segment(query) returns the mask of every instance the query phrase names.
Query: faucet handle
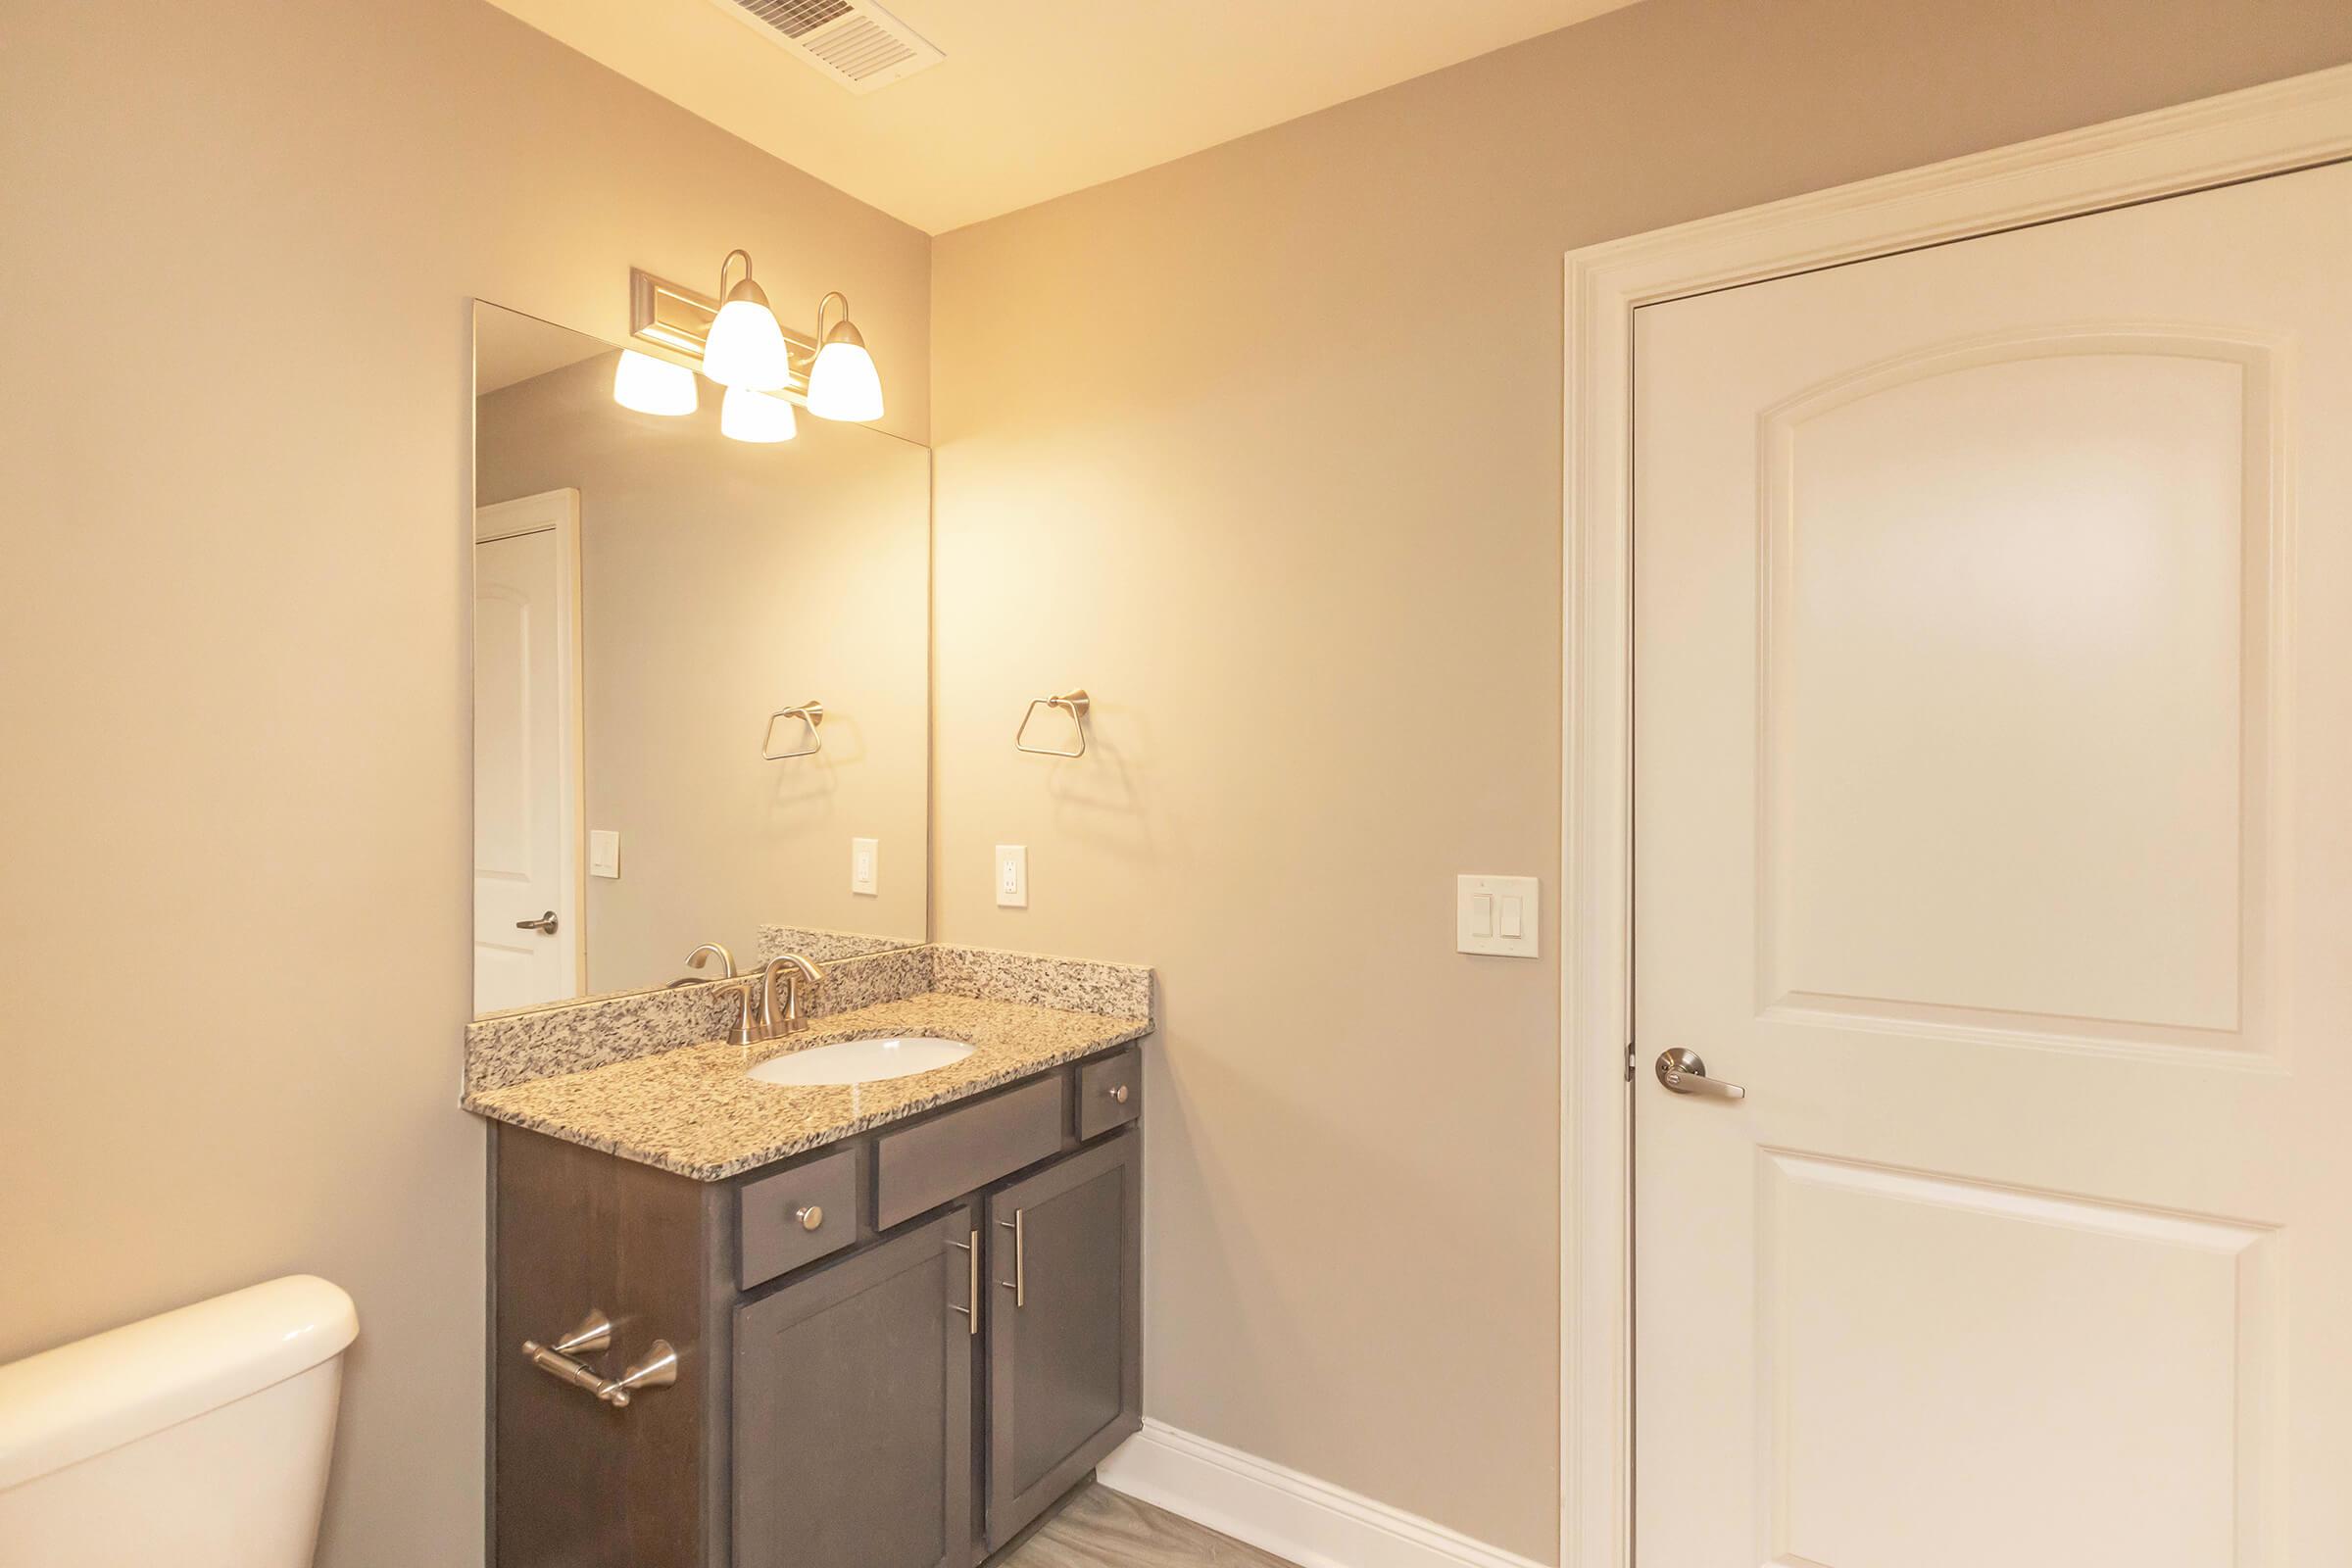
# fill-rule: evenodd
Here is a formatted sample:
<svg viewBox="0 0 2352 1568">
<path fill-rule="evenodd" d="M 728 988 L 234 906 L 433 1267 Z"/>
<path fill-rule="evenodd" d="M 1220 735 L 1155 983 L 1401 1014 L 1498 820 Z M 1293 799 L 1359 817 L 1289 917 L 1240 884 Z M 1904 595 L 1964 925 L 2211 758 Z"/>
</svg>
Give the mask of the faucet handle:
<svg viewBox="0 0 2352 1568">
<path fill-rule="evenodd" d="M 755 1006 L 755 999 L 760 983 L 757 975 L 742 975 L 722 980 L 714 990 L 732 990 L 736 993 L 738 1002 L 731 1037 L 732 1043 L 742 1047 L 758 1043 L 769 1038 L 770 1031 L 762 1025 Z"/>
</svg>

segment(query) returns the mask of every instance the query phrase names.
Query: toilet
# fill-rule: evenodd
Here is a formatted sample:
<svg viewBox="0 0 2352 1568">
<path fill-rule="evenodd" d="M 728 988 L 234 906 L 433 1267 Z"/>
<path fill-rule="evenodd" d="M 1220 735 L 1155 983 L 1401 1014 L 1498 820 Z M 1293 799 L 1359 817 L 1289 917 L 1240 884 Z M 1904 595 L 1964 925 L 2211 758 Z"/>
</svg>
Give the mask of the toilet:
<svg viewBox="0 0 2352 1568">
<path fill-rule="evenodd" d="M 288 1276 L 166 1313 L 0 1366 L 0 1563 L 27 1568 L 307 1568 L 313 1561 L 334 1433 L 341 1358 L 357 1332 L 356 1310 L 347 1293 L 319 1277 Z"/>
</svg>

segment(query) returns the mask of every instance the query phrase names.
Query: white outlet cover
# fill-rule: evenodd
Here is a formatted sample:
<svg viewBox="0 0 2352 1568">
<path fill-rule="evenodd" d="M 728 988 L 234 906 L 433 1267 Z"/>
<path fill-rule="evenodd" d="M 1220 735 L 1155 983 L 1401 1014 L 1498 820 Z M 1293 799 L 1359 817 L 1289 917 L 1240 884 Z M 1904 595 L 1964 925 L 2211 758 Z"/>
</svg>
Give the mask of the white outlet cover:
<svg viewBox="0 0 2352 1568">
<path fill-rule="evenodd" d="M 850 890 L 855 895 L 874 896 L 878 894 L 878 840 L 873 838 L 853 838 L 851 846 L 851 877 Z"/>
<path fill-rule="evenodd" d="M 998 845 L 995 854 L 995 881 L 996 903 L 999 907 L 1026 907 L 1028 904 L 1026 846 L 1012 845 Z"/>
<path fill-rule="evenodd" d="M 1533 877 L 1487 875 L 1457 876 L 1457 951 L 1464 954 L 1534 958 L 1540 956 L 1540 879 Z M 1516 927 L 1517 935 L 1503 935 Z"/>
</svg>

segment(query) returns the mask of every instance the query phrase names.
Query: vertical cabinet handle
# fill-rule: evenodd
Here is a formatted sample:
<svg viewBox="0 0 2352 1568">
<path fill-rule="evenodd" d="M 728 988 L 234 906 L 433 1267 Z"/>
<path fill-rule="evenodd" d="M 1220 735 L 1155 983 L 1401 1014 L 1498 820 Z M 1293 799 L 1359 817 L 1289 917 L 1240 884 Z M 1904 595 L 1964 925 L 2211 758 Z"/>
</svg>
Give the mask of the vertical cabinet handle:
<svg viewBox="0 0 2352 1568">
<path fill-rule="evenodd" d="M 1002 1287 L 1015 1291 L 1015 1308 L 1025 1307 L 1025 1210 L 1016 1208 L 1014 1217 L 1010 1222 L 999 1221 L 1001 1227 L 1012 1230 L 1014 1234 L 1014 1280 L 1005 1282 L 999 1282 Z"/>
<path fill-rule="evenodd" d="M 967 1316 L 967 1335 L 977 1336 L 980 1288 L 980 1232 L 975 1229 L 968 1233 L 968 1243 L 948 1242 L 948 1247 L 967 1252 L 966 1306 L 950 1305 L 950 1310 Z"/>
</svg>

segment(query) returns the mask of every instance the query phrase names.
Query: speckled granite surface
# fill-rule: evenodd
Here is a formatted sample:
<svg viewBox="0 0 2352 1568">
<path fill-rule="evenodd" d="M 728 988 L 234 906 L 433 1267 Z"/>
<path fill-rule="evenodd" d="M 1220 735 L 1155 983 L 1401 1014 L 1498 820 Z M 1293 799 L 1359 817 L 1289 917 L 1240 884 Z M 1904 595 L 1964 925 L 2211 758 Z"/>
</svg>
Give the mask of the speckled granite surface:
<svg viewBox="0 0 2352 1568">
<path fill-rule="evenodd" d="M 824 965 L 863 956 L 925 946 L 922 942 L 872 934 L 823 930 L 768 922 L 758 927 L 758 956 L 761 962 L 780 954 L 796 953 Z"/>
<path fill-rule="evenodd" d="M 942 993 L 1131 1017 L 1152 1017 L 1152 972 L 1149 967 L 970 948 L 934 946 L 932 988 Z"/>
<path fill-rule="evenodd" d="M 464 1088 L 470 1093 L 586 1069 L 724 1037 L 732 1027 L 738 1005 L 733 989 L 711 981 L 670 990 L 589 999 L 529 1010 L 496 1014 L 467 1025 Z M 916 947 L 826 964 L 826 980 L 803 999 L 803 1010 L 815 1017 L 932 991 L 931 951 Z"/>
<path fill-rule="evenodd" d="M 1142 1037 L 1153 1027 L 1149 1016 L 1121 1017 L 933 992 L 833 1015 L 787 1039 L 754 1046 L 698 1045 L 467 1095 L 464 1105 L 476 1113 L 700 1180 L 720 1180 Z M 777 1054 L 845 1040 L 927 1034 L 969 1042 L 975 1051 L 960 1062 L 900 1079 L 855 1086 L 772 1086 L 748 1078 L 748 1068 Z"/>
<path fill-rule="evenodd" d="M 725 1037 L 731 1028 L 737 1004 L 732 991 L 702 983 L 674 990 L 627 994 L 495 1015 L 467 1025 L 464 1086 L 470 1094 L 576 1072 Z M 809 954 L 826 969 L 826 980 L 803 999 L 803 1012 L 821 1017 L 934 992 L 1125 1018 L 1152 1018 L 1153 1014 L 1152 972 L 1147 967 L 966 948 L 922 946 L 835 960 Z"/>
</svg>

